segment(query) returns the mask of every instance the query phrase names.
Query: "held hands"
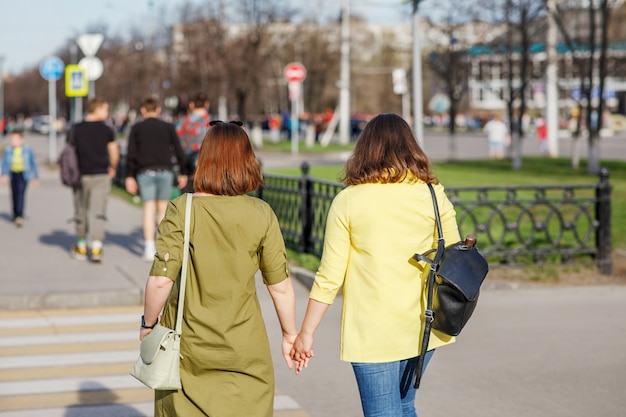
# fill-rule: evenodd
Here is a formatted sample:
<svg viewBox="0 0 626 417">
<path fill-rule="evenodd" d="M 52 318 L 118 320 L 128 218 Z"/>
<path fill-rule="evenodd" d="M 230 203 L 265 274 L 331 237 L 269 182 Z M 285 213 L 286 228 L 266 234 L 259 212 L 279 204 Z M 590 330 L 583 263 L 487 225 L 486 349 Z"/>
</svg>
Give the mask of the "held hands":
<svg viewBox="0 0 626 417">
<path fill-rule="evenodd" d="M 293 343 L 296 338 L 296 335 L 283 334 L 282 341 L 282 351 L 283 357 L 287 364 L 289 370 L 293 369 L 293 362 L 290 353 L 293 347 Z"/>
<path fill-rule="evenodd" d="M 313 345 L 314 339 L 314 335 L 301 332 L 296 338 L 291 349 L 290 354 L 291 359 L 296 363 L 295 373 L 299 374 L 303 369 L 307 367 L 309 361 L 314 355 Z"/>
</svg>

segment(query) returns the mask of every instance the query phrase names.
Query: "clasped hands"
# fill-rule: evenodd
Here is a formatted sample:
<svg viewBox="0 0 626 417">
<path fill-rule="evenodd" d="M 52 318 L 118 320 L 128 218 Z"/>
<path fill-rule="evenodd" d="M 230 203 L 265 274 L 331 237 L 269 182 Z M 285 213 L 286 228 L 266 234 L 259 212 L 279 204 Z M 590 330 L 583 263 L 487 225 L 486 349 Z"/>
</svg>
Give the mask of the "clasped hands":
<svg viewBox="0 0 626 417">
<path fill-rule="evenodd" d="M 295 336 L 283 336 L 283 355 L 290 370 L 293 369 L 295 363 L 295 373 L 299 374 L 303 369 L 307 367 L 310 359 L 314 357 L 313 344 L 314 336 L 302 332 Z"/>
</svg>

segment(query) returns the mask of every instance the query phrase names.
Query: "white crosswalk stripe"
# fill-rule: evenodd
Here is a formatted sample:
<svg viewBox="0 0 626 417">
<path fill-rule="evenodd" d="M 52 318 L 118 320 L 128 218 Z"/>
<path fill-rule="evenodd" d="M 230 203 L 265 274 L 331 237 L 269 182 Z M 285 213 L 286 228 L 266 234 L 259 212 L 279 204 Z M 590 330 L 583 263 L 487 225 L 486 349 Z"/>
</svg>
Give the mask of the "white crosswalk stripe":
<svg viewBox="0 0 626 417">
<path fill-rule="evenodd" d="M 139 343 L 137 325 L 141 312 L 141 307 L 120 307 L 71 310 L 0 312 L 0 417 L 75 417 L 84 416 L 153 417 L 153 392 L 131 376 L 129 372 L 138 354 Z M 277 389 L 274 416 L 279 417 L 304 417 L 308 416 L 291 397 L 280 394 Z"/>
<path fill-rule="evenodd" d="M 31 368 L 46 366 L 83 365 L 102 363 L 111 363 L 128 362 L 132 363 L 137 358 L 138 350 L 123 350 L 125 351 L 103 352 L 92 352 L 48 355 L 37 355 L 8 357 L 7 359 L 0 362 L 0 369 Z"/>
</svg>

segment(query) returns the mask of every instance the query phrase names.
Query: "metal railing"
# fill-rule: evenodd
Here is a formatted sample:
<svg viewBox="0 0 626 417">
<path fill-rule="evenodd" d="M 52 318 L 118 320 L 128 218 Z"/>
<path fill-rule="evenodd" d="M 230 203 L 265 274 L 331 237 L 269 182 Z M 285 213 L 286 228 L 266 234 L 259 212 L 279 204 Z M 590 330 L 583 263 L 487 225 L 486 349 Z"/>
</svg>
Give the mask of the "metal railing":
<svg viewBox="0 0 626 417">
<path fill-rule="evenodd" d="M 608 169 L 602 168 L 598 183 L 587 185 L 456 187 L 446 188 L 446 193 L 455 207 L 461 234 L 472 233 L 476 235 L 482 252 L 491 262 L 512 265 L 549 262 L 556 263 L 569 263 L 580 257 L 592 257 L 602 275 L 610 275 L 612 271 L 611 250 L 611 188 Z M 327 213 L 336 194 L 345 187 L 341 184 L 313 179 L 309 175 L 309 166 L 306 162 L 301 165 L 301 177 L 264 174 L 265 185 L 257 190 L 256 195 L 270 204 L 278 218 L 287 247 L 300 252 L 321 256 L 322 252 Z"/>
</svg>

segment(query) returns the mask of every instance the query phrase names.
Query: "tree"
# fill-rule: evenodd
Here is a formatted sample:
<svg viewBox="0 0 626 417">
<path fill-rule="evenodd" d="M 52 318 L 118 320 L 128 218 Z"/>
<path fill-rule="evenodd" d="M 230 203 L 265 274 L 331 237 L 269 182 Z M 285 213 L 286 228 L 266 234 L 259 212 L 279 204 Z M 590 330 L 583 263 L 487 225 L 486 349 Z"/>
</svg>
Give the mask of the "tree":
<svg viewBox="0 0 626 417">
<path fill-rule="evenodd" d="M 589 174 L 598 174 L 600 169 L 599 152 L 600 131 L 603 125 L 605 102 L 604 92 L 607 73 L 607 63 L 608 35 L 610 28 L 611 9 L 620 5 L 622 1 L 599 0 L 586 2 L 587 22 L 586 28 L 587 36 L 572 37 L 572 31 L 577 28 L 566 27 L 562 17 L 567 10 L 561 7 L 549 12 L 553 13 L 558 26 L 567 47 L 572 54 L 580 56 L 577 62 L 577 66 L 580 79 L 580 89 L 583 100 L 579 103 L 580 107 L 585 107 L 584 115 L 588 141 L 588 158 L 587 169 Z M 579 114 L 574 139 L 577 142 L 581 132 L 581 123 L 583 114 Z M 570 2 L 570 12 L 581 13 L 584 9 L 583 4 L 575 4 L 572 8 Z M 577 152 L 571 160 L 574 167 L 578 167 Z"/>
<path fill-rule="evenodd" d="M 190 98 L 201 92 L 207 95 L 212 103 L 228 89 L 227 77 L 226 33 L 224 12 L 222 8 L 208 3 L 199 5 L 184 3 L 179 10 L 179 22 L 172 27 L 171 41 L 168 54 L 171 58 L 169 65 L 171 69 L 173 90 L 177 92 L 181 98 L 181 104 L 185 105 Z M 184 106 L 179 110 L 184 111 Z"/>
<path fill-rule="evenodd" d="M 473 26 L 468 24 L 468 16 L 472 16 L 471 4 L 467 3 L 460 4 L 448 2 L 439 6 L 443 16 L 437 24 L 431 24 L 441 30 L 440 43 L 435 51 L 430 53 L 427 61 L 430 69 L 439 79 L 449 102 L 448 114 L 450 119 L 449 124 L 449 149 L 448 160 L 456 160 L 456 120 L 461 102 L 468 88 L 468 81 L 470 68 L 467 58 L 467 30 Z"/>
<path fill-rule="evenodd" d="M 530 78 L 530 57 L 533 40 L 532 35 L 539 33 L 533 25 L 544 11 L 544 4 L 542 0 L 504 0 L 504 21 L 509 28 L 505 37 L 504 47 L 505 51 L 507 71 L 508 93 L 506 98 L 508 118 L 510 122 L 512 134 L 512 166 L 515 171 L 521 169 L 522 161 L 522 142 L 524 138 L 524 119 L 526 115 L 527 105 L 526 99 Z"/>
</svg>

